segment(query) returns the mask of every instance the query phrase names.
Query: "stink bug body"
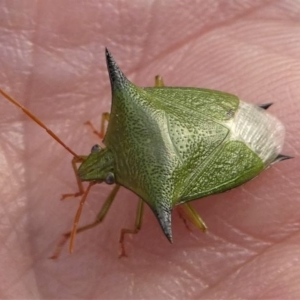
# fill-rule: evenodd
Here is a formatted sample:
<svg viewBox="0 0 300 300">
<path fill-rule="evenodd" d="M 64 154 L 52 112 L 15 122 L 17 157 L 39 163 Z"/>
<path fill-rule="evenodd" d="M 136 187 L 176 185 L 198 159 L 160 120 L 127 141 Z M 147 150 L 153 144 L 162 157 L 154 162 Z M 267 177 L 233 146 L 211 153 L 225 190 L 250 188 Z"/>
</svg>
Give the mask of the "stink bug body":
<svg viewBox="0 0 300 300">
<path fill-rule="evenodd" d="M 290 158 L 281 154 L 284 138 L 284 127 L 277 119 L 266 112 L 270 104 L 259 106 L 243 102 L 236 96 L 223 92 L 205 89 L 195 88 L 165 87 L 161 78 L 157 77 L 155 87 L 140 88 L 131 83 L 120 70 L 110 53 L 106 49 L 106 57 L 112 92 L 112 100 L 111 113 L 103 115 L 108 122 L 107 130 L 103 141 L 105 148 L 94 145 L 89 156 L 79 156 L 71 152 L 74 156 L 73 163 L 80 191 L 74 196 L 83 195 L 74 223 L 72 232 L 65 234 L 61 245 L 71 236 L 71 251 L 75 234 L 95 226 L 103 220 L 121 185 L 132 191 L 140 197 L 134 229 L 123 229 L 120 240 L 122 244 L 125 233 L 137 233 L 141 226 L 144 203 L 147 203 L 154 213 L 166 237 L 172 243 L 171 217 L 172 209 L 178 205 L 183 205 L 191 221 L 201 229 L 206 230 L 206 225 L 188 202 L 209 195 L 226 191 L 245 183 L 276 162 Z M 83 204 L 92 185 L 102 182 L 116 185 L 104 204 L 95 221 L 87 226 L 76 228 Z M 34 118 L 31 114 L 3 92 L 2 93 L 12 102 L 22 108 L 30 117 Z M 84 191 L 82 181 L 90 181 L 88 188 Z M 76 167 L 76 163 L 81 163 L 80 168 Z M 38 124 L 45 128 L 40 120 Z M 122 246 L 122 255 L 126 254 Z M 102 125 L 101 136 L 104 130 Z"/>
</svg>

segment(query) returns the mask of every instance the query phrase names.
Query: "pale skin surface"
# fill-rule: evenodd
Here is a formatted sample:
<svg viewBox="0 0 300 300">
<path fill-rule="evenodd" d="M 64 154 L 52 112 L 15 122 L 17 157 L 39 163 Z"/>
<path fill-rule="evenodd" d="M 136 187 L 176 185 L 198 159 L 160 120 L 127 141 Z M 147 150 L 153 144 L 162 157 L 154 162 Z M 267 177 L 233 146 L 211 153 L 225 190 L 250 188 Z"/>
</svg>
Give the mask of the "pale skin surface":
<svg viewBox="0 0 300 300">
<path fill-rule="evenodd" d="M 97 228 L 77 237 L 74 254 L 68 255 L 66 247 L 58 261 L 47 260 L 53 252 L 61 234 L 71 228 L 78 200 L 59 201 L 61 193 L 77 191 L 70 163 L 71 155 L 54 142 L 50 137 L 8 102 L 0 98 L 0 173 L 1 177 L 0 242 L 0 298 L 23 299 L 67 298 L 72 299 L 237 299 L 295 299 L 300 297 L 299 279 L 300 267 L 299 135 L 300 55 L 300 4 L 295 1 L 243 1 L 239 4 L 223 1 L 191 1 L 162 1 L 130 1 L 130 5 L 111 1 L 75 1 L 42 1 L 0 1 L 0 43 L 1 87 L 18 99 L 44 121 L 78 154 L 88 154 L 92 145 L 100 141 L 83 124 L 87 119 L 99 124 L 101 113 L 110 109 L 110 89 L 104 61 L 104 46 L 108 47 L 128 77 L 139 85 L 152 85 L 156 74 L 164 75 L 165 85 L 206 87 L 231 92 L 252 103 L 275 102 L 269 110 L 286 124 L 287 134 L 284 152 L 296 158 L 276 165 L 251 182 L 233 191 L 194 202 L 194 206 L 199 212 L 210 229 L 204 234 L 193 228 L 190 233 L 174 211 L 173 218 L 174 245 L 168 244 L 151 212 L 147 207 L 141 232 L 125 243 L 129 258 L 118 259 L 119 247 L 118 243 L 120 228 L 133 226 L 137 199 L 131 192 L 122 189 L 104 223 Z M 81 224 L 92 222 L 110 188 L 104 184 L 94 187 L 84 208 Z"/>
</svg>

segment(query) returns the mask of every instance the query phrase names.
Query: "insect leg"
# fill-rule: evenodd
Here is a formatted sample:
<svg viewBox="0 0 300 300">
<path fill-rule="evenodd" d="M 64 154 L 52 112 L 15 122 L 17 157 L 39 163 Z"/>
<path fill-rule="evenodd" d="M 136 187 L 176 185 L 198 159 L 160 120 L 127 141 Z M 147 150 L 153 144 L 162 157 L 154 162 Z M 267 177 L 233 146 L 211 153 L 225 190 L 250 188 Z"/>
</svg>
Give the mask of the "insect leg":
<svg viewBox="0 0 300 300">
<path fill-rule="evenodd" d="M 121 253 L 119 257 L 122 257 L 127 256 L 126 253 L 124 243 L 126 233 L 127 234 L 137 234 L 141 228 L 142 224 L 142 220 L 144 209 L 144 201 L 140 198 L 139 197 L 136 214 L 135 224 L 133 229 L 128 229 L 124 228 L 121 230 L 120 239 L 119 241 L 121 245 Z"/>
<path fill-rule="evenodd" d="M 72 193 L 64 194 L 61 196 L 61 200 L 72 197 L 76 197 L 80 196 L 84 194 L 84 190 L 82 182 L 79 177 L 78 174 L 78 170 L 77 163 L 81 163 L 88 157 L 86 156 L 81 156 L 77 157 L 73 157 L 72 162 L 72 166 L 76 179 L 78 187 L 78 189 L 79 189 L 77 193 Z"/>
<path fill-rule="evenodd" d="M 183 215 L 185 214 L 186 216 L 186 211 L 185 213 L 184 209 L 182 205 L 177 206 L 175 207 L 177 212 L 179 216 L 183 222 L 188 231 L 190 231 L 191 233 L 192 230 L 189 225 L 187 219 L 188 218 Z"/>
<path fill-rule="evenodd" d="M 103 139 L 105 135 L 106 129 L 105 123 L 108 122 L 109 122 L 110 114 L 111 113 L 106 112 L 104 113 L 102 113 L 101 120 L 101 124 L 100 131 L 98 131 L 90 121 L 85 122 L 84 124 L 90 127 L 90 128 L 94 134 L 98 136 L 101 140 Z"/>
<path fill-rule="evenodd" d="M 197 212 L 190 204 L 186 203 L 184 204 L 181 205 L 181 206 L 184 210 L 186 216 L 189 221 L 193 223 L 196 227 L 203 231 L 206 231 L 207 229 L 207 227 L 205 223 Z"/>
<path fill-rule="evenodd" d="M 166 86 L 164 84 L 163 78 L 159 75 L 156 75 L 155 78 L 155 87 L 162 87 Z"/>
<path fill-rule="evenodd" d="M 103 221 L 105 217 L 119 190 L 120 186 L 116 184 L 112 191 L 110 193 L 102 206 L 100 211 L 97 216 L 94 222 L 91 223 L 81 227 L 75 230 L 76 235 L 77 234 L 95 227 Z M 63 247 L 68 240 L 71 236 L 72 235 L 72 231 L 63 234 L 61 241 L 58 244 L 56 249 L 54 253 L 50 258 L 53 259 L 57 259 L 59 256 L 61 252 Z M 69 249 L 71 253 L 73 250 L 71 243 Z"/>
<path fill-rule="evenodd" d="M 72 167 L 75 174 L 76 179 L 79 190 L 77 193 L 71 193 L 63 194 L 61 198 L 61 200 L 72 197 L 77 197 L 83 195 L 84 191 L 84 189 L 81 181 L 79 177 L 78 176 L 78 170 L 77 163 L 81 163 L 88 157 L 86 156 L 80 156 L 78 157 L 74 157 L 72 160 Z M 89 121 L 85 122 L 85 125 L 87 125 L 90 127 L 94 134 L 96 134 L 99 138 L 103 139 L 103 138 L 105 134 L 105 122 L 108 122 L 110 114 L 106 112 L 102 114 L 101 123 L 101 128 L 100 132 L 96 130 L 92 123 Z"/>
</svg>

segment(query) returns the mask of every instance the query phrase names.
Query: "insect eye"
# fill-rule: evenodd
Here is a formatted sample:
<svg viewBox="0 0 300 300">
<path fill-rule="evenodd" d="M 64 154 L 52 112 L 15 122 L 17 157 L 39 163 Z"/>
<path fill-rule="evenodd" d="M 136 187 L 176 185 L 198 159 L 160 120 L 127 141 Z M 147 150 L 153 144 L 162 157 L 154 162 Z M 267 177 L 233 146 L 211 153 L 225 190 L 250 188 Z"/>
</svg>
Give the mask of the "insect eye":
<svg viewBox="0 0 300 300">
<path fill-rule="evenodd" d="M 97 144 L 95 145 L 91 148 L 91 153 L 99 152 L 101 149 L 101 147 Z"/>
<path fill-rule="evenodd" d="M 114 174 L 110 172 L 109 172 L 106 177 L 105 180 L 106 183 L 110 185 L 115 183 L 115 181 Z"/>
</svg>

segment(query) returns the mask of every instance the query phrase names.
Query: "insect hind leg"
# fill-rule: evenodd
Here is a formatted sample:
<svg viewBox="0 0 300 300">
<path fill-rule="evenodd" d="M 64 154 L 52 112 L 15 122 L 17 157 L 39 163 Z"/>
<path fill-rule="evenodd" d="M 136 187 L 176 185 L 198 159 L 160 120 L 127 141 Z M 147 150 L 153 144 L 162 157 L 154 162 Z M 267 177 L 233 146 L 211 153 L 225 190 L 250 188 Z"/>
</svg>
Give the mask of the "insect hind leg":
<svg viewBox="0 0 300 300">
<path fill-rule="evenodd" d="M 187 224 L 186 220 L 190 221 L 193 224 L 199 229 L 204 232 L 207 230 L 207 227 L 205 223 L 196 210 L 188 203 L 184 203 L 177 207 L 179 212 L 180 217 L 183 219 L 185 224 L 188 229 L 189 230 L 190 230 L 189 226 Z"/>
<path fill-rule="evenodd" d="M 163 79 L 160 75 L 156 75 L 155 78 L 155 87 L 164 87 L 165 85 Z"/>
</svg>

